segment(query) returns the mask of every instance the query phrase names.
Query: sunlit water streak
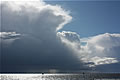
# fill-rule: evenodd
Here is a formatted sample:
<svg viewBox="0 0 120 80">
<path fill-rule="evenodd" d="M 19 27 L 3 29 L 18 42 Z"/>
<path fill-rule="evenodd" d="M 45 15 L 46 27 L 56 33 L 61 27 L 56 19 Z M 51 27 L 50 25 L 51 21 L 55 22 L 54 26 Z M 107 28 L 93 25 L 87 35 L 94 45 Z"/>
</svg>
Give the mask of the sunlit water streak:
<svg viewBox="0 0 120 80">
<path fill-rule="evenodd" d="M 0 79 L 1 80 L 120 80 L 120 79 L 105 79 L 99 78 L 101 79 L 96 79 L 92 76 L 86 76 L 83 74 L 43 74 L 45 75 L 41 74 L 1 74 Z"/>
</svg>

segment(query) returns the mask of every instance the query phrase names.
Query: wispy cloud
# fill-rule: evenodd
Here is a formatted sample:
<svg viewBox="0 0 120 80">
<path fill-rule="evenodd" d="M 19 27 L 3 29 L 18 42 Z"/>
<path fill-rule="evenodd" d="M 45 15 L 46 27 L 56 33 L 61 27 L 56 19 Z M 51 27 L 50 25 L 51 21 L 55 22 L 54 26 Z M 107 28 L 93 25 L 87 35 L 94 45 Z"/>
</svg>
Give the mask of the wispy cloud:
<svg viewBox="0 0 120 80">
<path fill-rule="evenodd" d="M 20 39 L 21 34 L 19 34 L 15 32 L 0 32 L 0 45 L 5 46 L 3 47 L 7 47 L 12 44 L 15 40 Z"/>
</svg>

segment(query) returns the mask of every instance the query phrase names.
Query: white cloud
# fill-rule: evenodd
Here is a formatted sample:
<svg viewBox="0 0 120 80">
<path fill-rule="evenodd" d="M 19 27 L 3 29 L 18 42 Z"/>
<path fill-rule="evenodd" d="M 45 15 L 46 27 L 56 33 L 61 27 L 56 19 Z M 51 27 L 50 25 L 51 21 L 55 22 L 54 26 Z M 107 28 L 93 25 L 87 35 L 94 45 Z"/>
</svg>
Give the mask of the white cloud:
<svg viewBox="0 0 120 80">
<path fill-rule="evenodd" d="M 66 31 L 61 31 L 63 32 L 58 32 L 57 35 L 61 38 L 63 38 L 69 40 L 71 42 L 76 42 L 80 43 L 80 37 L 76 32 Z"/>
<path fill-rule="evenodd" d="M 120 34 L 114 34 L 107 33 L 99 35 L 89 38 L 90 39 L 88 39 L 86 47 L 89 49 L 87 50 L 91 50 L 94 54 L 95 52 L 95 56 L 97 52 L 97 55 L 102 56 L 100 57 L 107 56 L 111 56 L 109 55 L 113 53 L 114 52 L 111 53 L 112 48 L 116 47 L 120 47 L 120 42 L 119 44 L 120 40 Z"/>
<path fill-rule="evenodd" d="M 18 34 L 15 32 L 0 32 L 0 38 L 3 39 L 8 39 L 12 37 L 13 38 L 15 38 L 21 35 L 19 34 Z"/>
<path fill-rule="evenodd" d="M 64 31 L 62 32 L 57 33 L 61 36 L 59 36 L 63 42 L 64 43 L 67 45 L 68 45 L 69 48 L 73 49 L 78 56 L 78 58 L 84 62 L 89 63 L 95 63 L 93 64 L 89 64 L 90 67 L 98 65 L 109 64 L 115 63 L 119 62 L 119 51 L 114 50 L 117 48 L 120 48 L 120 34 L 112 34 L 108 33 L 102 34 L 95 36 L 87 38 L 75 38 L 77 37 L 76 36 L 80 36 L 76 33 L 74 32 L 70 32 Z M 80 48 L 76 48 L 78 47 L 78 44 Z M 73 40 L 71 43 L 71 39 Z M 78 43 L 78 39 L 80 40 Z M 84 45 L 81 43 L 85 43 Z M 69 36 L 71 35 L 72 33 L 72 36 Z M 72 37 L 74 36 L 75 36 L 76 37 Z M 67 32 L 67 36 L 66 34 Z M 76 41 L 77 39 L 77 43 Z"/>
<path fill-rule="evenodd" d="M 7 48 L 9 44 L 10 45 L 16 40 L 20 38 L 21 34 L 19 34 L 15 32 L 0 32 L 0 46 L 2 43 L 2 46 L 6 47 L 7 45 Z"/>
<path fill-rule="evenodd" d="M 113 63 L 117 63 L 118 61 L 114 58 L 102 57 L 103 58 L 99 57 L 93 57 L 92 59 L 91 57 L 91 62 L 94 62 L 95 64 L 96 65 L 109 64 Z M 91 64 L 91 66 L 92 66 L 92 65 Z"/>
<path fill-rule="evenodd" d="M 118 48 L 120 48 L 120 34 L 114 34 L 107 33 L 99 35 L 92 37 L 91 37 L 86 41 L 87 43 L 85 47 L 90 53 L 89 52 L 88 58 L 89 56 L 88 61 L 91 61 L 95 63 L 95 65 L 108 64 L 119 62 L 119 58 L 118 54 L 119 56 L 119 52 Z M 96 57 L 100 57 L 98 58 L 96 60 Z M 102 64 L 101 62 L 102 59 Z"/>
<path fill-rule="evenodd" d="M 3 24 L 7 22 L 10 25 L 5 24 L 3 28 L 3 30 L 6 30 L 7 27 L 7 30 L 15 30 L 21 32 L 19 31 L 24 31 L 25 29 L 25 32 L 31 31 L 31 33 L 35 27 L 30 25 L 35 25 L 35 24 L 45 26 L 43 27 L 47 27 L 47 28 L 52 30 L 53 28 L 53 31 L 56 31 L 60 29 L 66 24 L 70 22 L 72 18 L 69 14 L 69 11 L 66 11 L 58 5 L 51 5 L 44 3 L 46 2 L 40 1 L 30 2 L 26 2 L 20 1 L 22 2 L 13 1 L 15 2 L 6 1 L 4 2 L 3 0 L 2 5 L 2 13 L 3 21 L 2 25 Z M 14 22 L 16 22 L 15 24 L 11 24 Z M 20 23 L 24 23 L 23 25 Z M 20 24 L 22 25 L 17 25 Z M 40 27 L 42 26 L 38 26 Z M 49 26 L 51 27 L 48 27 Z M 32 28 L 32 31 L 31 30 Z"/>
<path fill-rule="evenodd" d="M 66 46 L 69 47 L 70 50 L 76 55 L 79 49 L 80 50 L 81 49 L 80 46 L 81 48 L 80 43 L 80 37 L 76 32 L 66 31 L 61 31 L 63 32 L 58 32 L 57 35 L 61 40 L 64 44 L 65 43 Z"/>
<path fill-rule="evenodd" d="M 0 0 L 3 1 L 44 1 L 42 0 Z"/>
<path fill-rule="evenodd" d="M 72 19 L 73 18 L 69 15 L 69 11 L 64 10 L 61 6 L 57 5 L 53 5 L 47 4 L 41 0 L 40 1 L 38 0 L 33 2 L 32 0 L 21 1 L 17 0 L 9 1 L 11 0 L 3 0 L 1 4 L 0 4 L 2 8 L 2 21 L 0 21 L 2 25 L 0 29 L 2 29 L 0 31 L 4 32 L 9 33 L 9 31 L 13 31 L 22 34 L 28 34 L 33 36 L 37 38 L 42 37 L 41 39 L 46 40 L 44 39 L 49 40 L 50 38 L 50 36 L 55 38 L 57 30 L 61 29 L 65 24 L 69 23 Z"/>
</svg>

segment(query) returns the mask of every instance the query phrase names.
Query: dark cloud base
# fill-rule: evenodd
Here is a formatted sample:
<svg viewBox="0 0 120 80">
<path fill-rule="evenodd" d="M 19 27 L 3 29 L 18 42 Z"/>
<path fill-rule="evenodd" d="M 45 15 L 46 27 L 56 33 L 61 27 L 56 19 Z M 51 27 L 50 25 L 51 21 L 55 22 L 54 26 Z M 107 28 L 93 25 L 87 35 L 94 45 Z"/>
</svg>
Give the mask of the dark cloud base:
<svg viewBox="0 0 120 80">
<path fill-rule="evenodd" d="M 58 47 L 58 44 L 55 43 L 55 44 L 50 41 L 51 42 L 45 41 L 43 42 L 48 44 L 39 43 L 41 44 L 39 44 L 36 39 L 36 41 L 29 38 L 29 39 L 25 37 L 23 40 L 16 40 L 11 46 L 6 48 L 6 47 L 3 46 L 1 49 L 2 55 L 1 59 L 2 61 L 1 66 L 2 64 L 1 72 L 36 72 L 49 71 L 51 69 L 55 69 L 61 72 L 64 71 L 75 71 L 83 69 L 88 69 L 84 67 L 83 68 L 83 63 L 82 63 L 73 55 L 72 54 L 66 47 L 62 46 L 63 45 L 63 43 L 59 49 L 55 47 Z M 49 46 L 52 45 L 51 47 Z"/>
</svg>

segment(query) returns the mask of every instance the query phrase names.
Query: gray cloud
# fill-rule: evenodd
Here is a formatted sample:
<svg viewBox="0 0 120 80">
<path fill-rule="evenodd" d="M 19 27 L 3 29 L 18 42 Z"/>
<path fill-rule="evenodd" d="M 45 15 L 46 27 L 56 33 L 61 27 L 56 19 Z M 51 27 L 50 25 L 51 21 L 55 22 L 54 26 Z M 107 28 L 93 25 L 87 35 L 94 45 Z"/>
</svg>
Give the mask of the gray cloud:
<svg viewBox="0 0 120 80">
<path fill-rule="evenodd" d="M 14 40 L 10 46 L 11 47 L 6 47 L 8 48 L 2 46 L 1 49 L 2 56 L 1 57 L 2 72 L 32 72 L 49 71 L 54 70 L 59 71 L 71 71 L 83 69 L 88 69 L 88 67 L 84 66 L 82 62 L 77 59 L 75 54 L 73 54 L 73 51 L 66 46 L 65 45 L 57 36 L 57 31 L 63 27 L 63 26 L 71 21 L 72 17 L 70 16 L 68 11 L 66 11 L 59 6 L 57 5 L 50 5 L 43 2 L 38 2 L 40 1 L 36 2 L 2 2 L 2 24 L 2 32 L 7 33 L 7 37 L 9 37 L 9 41 L 11 39 L 18 34 L 20 34 L 20 39 Z M 13 34 L 13 32 L 16 32 L 17 34 Z M 6 40 L 6 39 L 7 38 L 3 39 Z"/>
</svg>

